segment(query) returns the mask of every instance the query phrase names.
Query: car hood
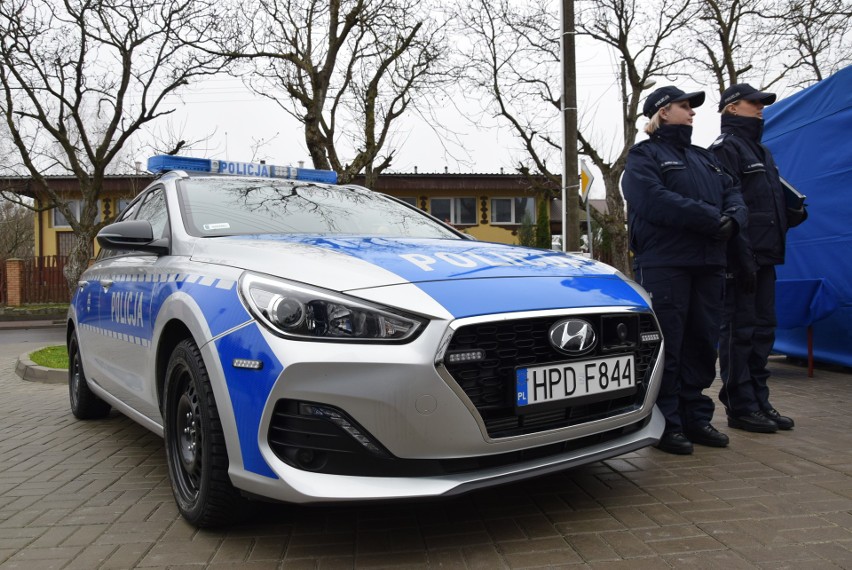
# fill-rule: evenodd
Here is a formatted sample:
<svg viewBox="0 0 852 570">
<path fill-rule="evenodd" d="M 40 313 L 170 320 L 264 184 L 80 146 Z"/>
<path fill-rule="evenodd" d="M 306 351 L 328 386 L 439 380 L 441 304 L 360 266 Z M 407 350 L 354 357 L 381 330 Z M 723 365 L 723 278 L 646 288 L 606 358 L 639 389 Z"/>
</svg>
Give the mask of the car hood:
<svg viewBox="0 0 852 570">
<path fill-rule="evenodd" d="M 224 264 L 376 300 L 400 297 L 414 285 L 457 317 L 494 312 L 592 306 L 647 306 L 647 302 L 636 285 L 628 282 L 613 268 L 587 258 L 555 251 L 468 240 L 359 237 L 330 237 L 298 235 L 260 235 L 200 239 L 193 250 L 192 261 Z"/>
</svg>

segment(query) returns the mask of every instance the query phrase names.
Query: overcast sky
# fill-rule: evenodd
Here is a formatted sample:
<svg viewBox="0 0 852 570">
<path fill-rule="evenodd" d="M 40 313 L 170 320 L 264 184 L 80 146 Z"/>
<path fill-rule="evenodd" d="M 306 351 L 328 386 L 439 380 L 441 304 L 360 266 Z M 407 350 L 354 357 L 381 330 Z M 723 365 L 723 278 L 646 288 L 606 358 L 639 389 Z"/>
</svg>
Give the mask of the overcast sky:
<svg viewBox="0 0 852 570">
<path fill-rule="evenodd" d="M 241 161 L 261 158 L 272 164 L 297 165 L 300 160 L 310 167 L 301 125 L 272 102 L 253 94 L 237 79 L 222 76 L 211 78 L 185 92 L 180 100 L 173 98 L 168 103 L 176 107 L 175 114 L 154 126 L 162 135 L 170 131 L 188 141 L 201 141 L 190 154 Z M 399 129 L 396 140 L 399 150 L 391 171 L 410 173 L 417 167 L 419 173 L 448 171 L 454 173 L 487 173 L 512 172 L 521 152 L 517 141 L 506 128 L 498 128 L 493 120 L 487 117 L 474 126 L 464 117 L 478 115 L 479 103 L 458 97 L 454 101 L 466 108 L 459 112 L 452 104 L 446 104 L 437 119 L 461 133 L 462 148 L 442 145 L 438 133 L 419 117 L 409 116 Z M 578 94 L 580 121 L 594 121 L 597 137 L 608 137 L 617 132 L 619 109 L 616 66 L 604 57 L 585 58 L 578 53 Z M 708 91 L 706 104 L 697 110 L 693 143 L 708 146 L 719 133 L 719 116 L 716 110 L 716 94 Z M 131 148 L 129 153 L 144 165 L 148 157 L 144 149 Z M 602 184 L 595 183 L 592 190 L 593 197 L 603 196 Z M 680 88 L 696 90 L 699 86 L 680 83 Z M 639 120 L 639 129 L 645 125 L 644 119 Z"/>
</svg>

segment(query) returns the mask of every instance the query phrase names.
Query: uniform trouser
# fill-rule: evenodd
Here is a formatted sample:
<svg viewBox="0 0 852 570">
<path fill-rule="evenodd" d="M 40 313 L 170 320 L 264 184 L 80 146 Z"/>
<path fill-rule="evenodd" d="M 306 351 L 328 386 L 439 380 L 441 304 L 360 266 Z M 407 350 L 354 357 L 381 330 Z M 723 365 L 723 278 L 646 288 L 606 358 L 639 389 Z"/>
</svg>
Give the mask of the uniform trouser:
<svg viewBox="0 0 852 570">
<path fill-rule="evenodd" d="M 771 409 L 767 381 L 770 375 L 767 364 L 775 339 L 776 316 L 775 311 L 775 287 L 776 275 L 774 266 L 762 266 L 757 271 L 754 293 L 744 293 L 734 277 L 726 280 L 725 310 L 720 334 L 719 349 L 720 373 L 723 383 L 719 396 L 729 415 L 736 416 L 745 415 L 754 411 Z"/>
<path fill-rule="evenodd" d="M 717 356 L 716 346 L 723 307 L 724 271 L 720 266 L 705 267 L 666 267 L 638 268 L 637 277 L 639 282 L 652 296 L 653 308 L 661 327 L 665 343 L 665 363 L 657 405 L 666 418 L 666 432 L 676 432 L 698 428 L 709 424 L 714 412 L 713 400 L 701 392 L 711 385 L 716 375 L 715 365 Z"/>
</svg>

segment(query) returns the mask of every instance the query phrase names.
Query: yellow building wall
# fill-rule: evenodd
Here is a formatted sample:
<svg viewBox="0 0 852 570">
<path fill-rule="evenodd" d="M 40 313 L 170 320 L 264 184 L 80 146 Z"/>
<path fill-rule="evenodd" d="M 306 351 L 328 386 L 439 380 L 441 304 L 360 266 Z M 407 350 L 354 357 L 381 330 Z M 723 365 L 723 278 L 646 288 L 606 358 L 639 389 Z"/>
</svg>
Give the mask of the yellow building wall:
<svg viewBox="0 0 852 570">
<path fill-rule="evenodd" d="M 458 229 L 475 237 L 477 240 L 510 244 L 518 244 L 517 230 L 521 226 L 514 224 L 501 224 L 495 225 L 491 224 L 491 198 L 511 198 L 525 196 L 519 192 L 512 193 L 506 192 L 493 192 L 486 195 L 475 196 L 477 203 L 478 224 L 474 225 L 453 226 Z M 416 195 L 408 193 L 390 191 L 386 192 L 398 198 L 415 198 L 417 207 L 430 213 L 430 198 L 458 198 L 471 197 L 471 194 L 458 191 L 437 191 L 431 192 L 427 195 Z M 537 211 L 541 195 L 535 198 L 535 206 Z"/>
<path fill-rule="evenodd" d="M 54 227 L 53 221 L 54 213 L 53 209 L 39 212 L 35 218 L 35 242 L 34 244 L 36 255 L 49 256 L 60 255 L 59 247 L 60 233 L 70 237 L 72 231 L 70 227 Z M 119 199 L 115 198 L 108 198 L 100 200 L 102 209 L 101 214 L 102 219 L 107 214 L 106 207 L 107 201 L 109 205 L 109 216 L 115 216 L 118 212 Z M 97 255 L 99 247 L 96 241 L 93 245 L 94 249 L 94 254 Z"/>
</svg>

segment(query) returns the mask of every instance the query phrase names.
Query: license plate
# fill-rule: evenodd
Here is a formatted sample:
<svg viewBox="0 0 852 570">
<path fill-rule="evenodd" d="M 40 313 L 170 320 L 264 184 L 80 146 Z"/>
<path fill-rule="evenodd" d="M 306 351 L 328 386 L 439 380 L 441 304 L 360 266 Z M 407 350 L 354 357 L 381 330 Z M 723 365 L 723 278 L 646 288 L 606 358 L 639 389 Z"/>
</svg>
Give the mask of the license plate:
<svg viewBox="0 0 852 570">
<path fill-rule="evenodd" d="M 611 357 L 566 363 L 557 363 L 527 368 L 516 369 L 516 407 L 568 400 L 619 391 L 635 387 L 634 355 L 622 355 Z"/>
</svg>

